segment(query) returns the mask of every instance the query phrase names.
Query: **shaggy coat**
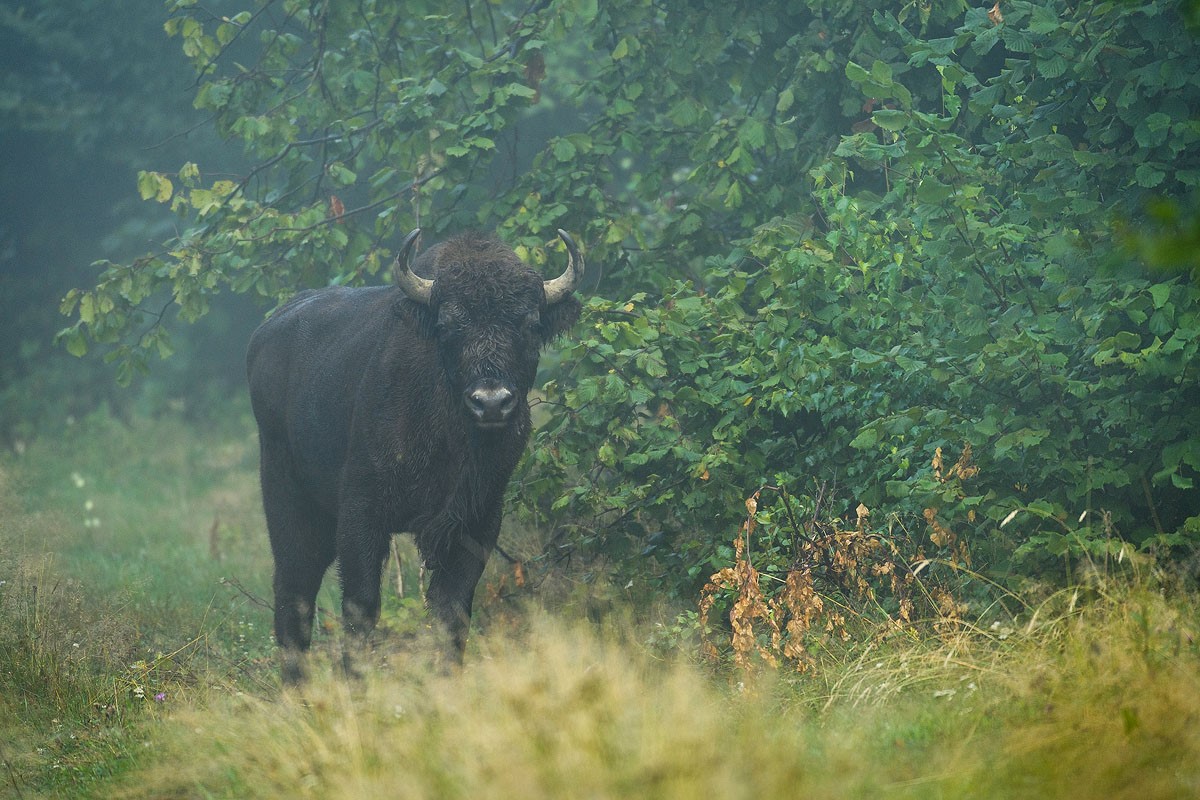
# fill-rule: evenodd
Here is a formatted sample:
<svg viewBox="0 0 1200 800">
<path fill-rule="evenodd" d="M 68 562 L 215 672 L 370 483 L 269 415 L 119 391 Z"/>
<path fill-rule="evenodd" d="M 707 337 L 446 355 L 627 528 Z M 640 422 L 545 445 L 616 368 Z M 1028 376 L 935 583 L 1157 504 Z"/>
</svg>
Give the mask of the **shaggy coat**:
<svg viewBox="0 0 1200 800">
<path fill-rule="evenodd" d="M 287 682 L 301 678 L 302 653 L 309 648 L 317 592 L 327 568 L 337 559 L 345 627 L 355 637 L 366 637 L 379 619 L 382 568 L 392 533 L 411 532 L 430 575 L 426 604 L 449 633 L 452 657 L 462 659 L 476 585 L 498 537 L 504 490 L 532 429 L 526 395 L 535 380 L 539 349 L 575 322 L 581 307 L 568 286 L 557 303 L 546 303 L 549 284 L 495 237 L 469 233 L 432 247 L 409 269 L 397 259 L 397 281 L 404 287 L 404 272 L 433 280 L 417 299 L 401 287 L 331 288 L 303 292 L 285 305 L 251 335 L 247 360 L 251 399 L 260 434 L 262 492 L 274 563 L 274 626 Z M 580 274 L 582 266 L 570 238 L 563 234 Z"/>
</svg>

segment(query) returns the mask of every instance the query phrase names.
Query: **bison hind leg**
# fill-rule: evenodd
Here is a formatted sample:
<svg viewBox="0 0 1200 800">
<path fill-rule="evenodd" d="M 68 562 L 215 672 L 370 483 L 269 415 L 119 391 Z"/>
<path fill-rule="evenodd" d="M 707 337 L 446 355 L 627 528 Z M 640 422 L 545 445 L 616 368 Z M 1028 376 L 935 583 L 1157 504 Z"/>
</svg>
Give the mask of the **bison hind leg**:
<svg viewBox="0 0 1200 800">
<path fill-rule="evenodd" d="M 297 683 L 303 679 L 303 654 L 310 648 L 316 605 L 316 597 L 325 571 L 333 560 L 331 555 L 327 560 L 323 555 L 315 560 L 300 563 L 276 562 L 274 598 L 274 626 L 277 641 L 281 651 L 281 669 L 284 683 Z"/>
<path fill-rule="evenodd" d="M 296 580 L 296 575 L 281 575 L 282 570 L 277 567 L 275 585 L 274 624 L 276 637 L 281 653 L 281 673 L 284 684 L 295 684 L 303 679 L 303 656 L 311 644 L 316 596 L 320 586 L 320 576 L 314 581 L 304 583 Z"/>
<path fill-rule="evenodd" d="M 274 633 L 281 652 L 281 670 L 284 683 L 296 683 L 303 679 L 303 654 L 310 648 L 317 596 L 324 575 L 336 556 L 333 524 L 296 490 L 286 474 L 274 468 L 276 462 L 264 446 L 262 479 L 265 509 L 274 563 Z"/>
</svg>

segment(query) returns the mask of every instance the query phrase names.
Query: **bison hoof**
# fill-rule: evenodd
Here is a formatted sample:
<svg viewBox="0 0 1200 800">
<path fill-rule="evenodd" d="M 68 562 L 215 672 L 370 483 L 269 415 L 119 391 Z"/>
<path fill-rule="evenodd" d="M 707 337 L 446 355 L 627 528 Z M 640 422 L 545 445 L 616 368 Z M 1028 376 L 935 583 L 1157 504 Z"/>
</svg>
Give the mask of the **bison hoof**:
<svg viewBox="0 0 1200 800">
<path fill-rule="evenodd" d="M 303 654 L 299 652 L 285 652 L 281 653 L 281 680 L 284 687 L 296 686 L 304 682 L 306 677 Z"/>
</svg>

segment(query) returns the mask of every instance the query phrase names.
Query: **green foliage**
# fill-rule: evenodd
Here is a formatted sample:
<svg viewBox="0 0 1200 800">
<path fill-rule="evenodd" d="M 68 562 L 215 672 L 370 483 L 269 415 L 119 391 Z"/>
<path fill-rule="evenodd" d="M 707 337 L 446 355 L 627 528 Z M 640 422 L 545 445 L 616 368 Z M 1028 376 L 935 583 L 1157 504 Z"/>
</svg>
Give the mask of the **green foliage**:
<svg viewBox="0 0 1200 800">
<path fill-rule="evenodd" d="M 270 0 L 228 16 L 179 0 L 167 25 L 200 75 L 196 102 L 257 164 L 241 178 L 216 177 L 190 162 L 177 172 L 142 171 L 137 190 L 145 200 L 170 206 L 186 223 L 161 254 L 105 267 L 95 288 L 66 295 L 62 309 L 76 318 L 60 338 L 73 353 L 101 341 L 126 379 L 152 354 L 173 350 L 162 319 L 172 307 L 185 321 L 202 317 L 222 290 L 278 300 L 305 286 L 373 280 L 390 257 L 386 243 L 416 223 L 435 233 L 478 224 L 498 227 L 530 261 L 544 262 L 556 226 L 575 231 L 604 275 L 541 398 L 551 413 L 513 491 L 526 518 L 569 527 L 575 544 L 612 557 L 629 576 L 689 597 L 734 555 L 725 544 L 744 499 L 766 484 L 784 487 L 815 517 L 850 517 L 860 503 L 948 558 L 970 551 L 991 569 L 1058 570 L 1058 558 L 1124 556 L 1123 543 L 1168 550 L 1195 546 L 1200 445 L 1196 403 L 1197 285 L 1146 269 L 1114 231 L 1142 225 L 1151 202 L 1183 210 L 1159 223 L 1183 228 L 1200 176 L 1200 59 L 1176 2 L 1074 5 L 1048 0 L 981 9 L 953 0 L 877 11 L 859 4 L 594 2 L 347 4 Z"/>
<path fill-rule="evenodd" d="M 162 316 L 172 307 L 187 321 L 205 315 L 215 294 L 226 289 L 278 300 L 302 287 L 371 279 L 390 258 L 384 242 L 417 223 L 435 233 L 481 223 L 499 227 L 540 261 L 556 227 L 567 227 L 592 244 L 591 259 L 615 276 L 620 292 L 660 288 L 664 279 L 693 276 L 714 253 L 797 200 L 796 189 L 844 119 L 839 63 L 865 46 L 852 29 L 869 23 L 868 11 L 756 6 L 730 20 L 686 3 L 468 3 L 449 9 L 437 3 L 310 4 L 267 0 L 254 10 L 222 16 L 180 0 L 165 30 L 179 39 L 200 76 L 195 105 L 212 115 L 219 133 L 242 144 L 256 165 L 239 179 L 210 178 L 193 162 L 176 173 L 142 171 L 137 182 L 141 197 L 170 205 L 185 221 L 182 233 L 159 252 L 127 264 L 104 263 L 96 288 L 67 297 L 62 309 L 77 319 L 60 340 L 80 353 L 90 340 L 117 347 L 108 353 L 128 379 L 154 351 L 165 352 Z M 166 291 L 166 308 L 147 299 Z"/>
<path fill-rule="evenodd" d="M 1200 176 L 1194 109 L 1200 106 L 1200 58 L 1169 8 L 1024 5 L 1006 10 L 1002 25 L 976 10 L 945 36 L 921 35 L 913 21 L 876 13 L 855 32 L 863 52 L 840 62 L 865 103 L 831 155 L 807 172 L 811 194 L 770 203 L 775 215 L 728 255 L 706 260 L 703 281 L 663 281 L 654 301 L 637 294 L 629 306 L 593 300 L 583 335 L 565 354 L 574 367 L 549 386 L 547 399 L 570 410 L 542 432 L 521 497 L 554 495 L 561 474 L 575 477 L 541 512 L 567 506 L 589 540 L 641 572 L 662 588 L 695 591 L 695 581 L 731 559 L 712 529 L 732 530 L 740 502 L 764 482 L 787 486 L 847 518 L 856 503 L 898 514 L 899 523 L 949 557 L 966 541 L 992 570 L 1018 563 L 1026 574 L 1042 573 L 1066 555 L 1099 559 L 1122 556 L 1125 541 L 1147 548 L 1195 548 L 1196 478 L 1200 471 L 1200 407 L 1195 403 L 1200 291 L 1194 283 L 1148 274 L 1113 251 L 1115 220 L 1139 217 L 1151 193 L 1187 194 Z M 951 461 L 970 447 L 978 469 L 942 472 L 940 447 Z M 796 104 L 795 91 L 774 106 Z"/>
<path fill-rule="evenodd" d="M 213 296 L 225 289 L 278 301 L 306 285 L 362 281 L 390 261 L 381 241 L 439 208 L 429 233 L 464 226 L 490 191 L 480 178 L 511 122 L 538 100 L 544 28 L 565 25 L 563 14 L 547 15 L 539 3 L 508 14 L 488 3 L 473 18 L 471 5 L 443 15 L 444 3 L 311 4 L 289 0 L 226 16 L 188 2 L 176 2 L 165 32 L 180 39 L 200 78 L 195 105 L 212 116 L 221 136 L 240 141 L 257 165 L 239 180 L 206 177 L 196 163 L 187 163 L 176 173 L 141 171 L 137 181 L 142 198 L 167 205 L 190 225 L 161 252 L 124 264 L 104 263 L 95 289 L 67 294 L 61 309 L 77 319 L 59 338 L 72 353 L 85 352 L 88 340 L 113 345 L 106 357 L 118 363 L 118 378 L 128 381 L 153 352 L 165 358 L 172 350 L 163 316 L 170 308 L 187 322 L 208 314 Z M 260 49 L 247 64 L 238 56 L 256 38 Z M 166 305 L 153 300 L 168 292 Z"/>
</svg>

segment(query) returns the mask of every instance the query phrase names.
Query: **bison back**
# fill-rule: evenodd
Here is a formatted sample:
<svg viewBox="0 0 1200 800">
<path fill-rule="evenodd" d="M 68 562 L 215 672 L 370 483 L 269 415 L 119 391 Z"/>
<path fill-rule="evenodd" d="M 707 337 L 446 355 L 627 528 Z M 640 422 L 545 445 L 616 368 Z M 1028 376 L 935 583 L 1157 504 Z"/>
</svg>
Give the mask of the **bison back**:
<svg viewBox="0 0 1200 800">
<path fill-rule="evenodd" d="M 307 490 L 330 506 L 336 493 L 336 480 L 348 455 L 356 398 L 369 370 L 373 355 L 392 327 L 400 323 L 393 310 L 397 292 L 392 286 L 361 288 L 332 288 L 305 292 L 288 302 L 252 334 L 247 355 L 247 371 L 252 406 L 263 446 L 285 450 Z"/>
</svg>

